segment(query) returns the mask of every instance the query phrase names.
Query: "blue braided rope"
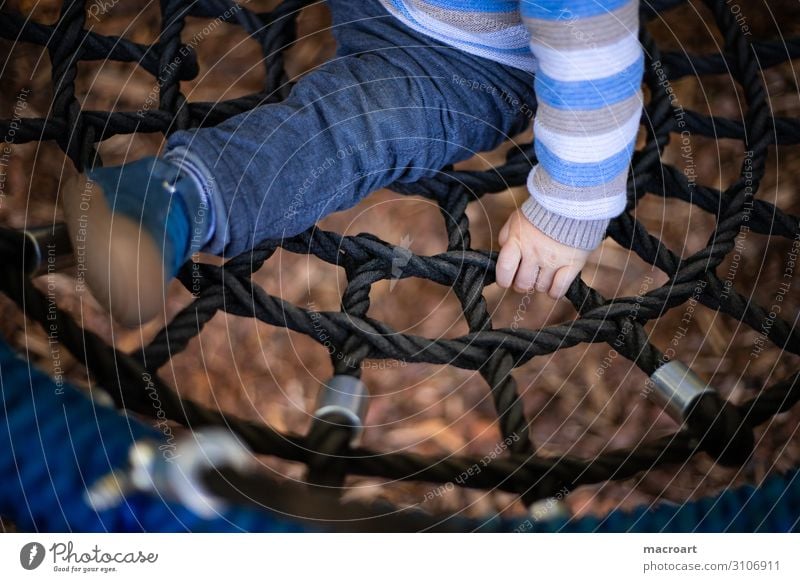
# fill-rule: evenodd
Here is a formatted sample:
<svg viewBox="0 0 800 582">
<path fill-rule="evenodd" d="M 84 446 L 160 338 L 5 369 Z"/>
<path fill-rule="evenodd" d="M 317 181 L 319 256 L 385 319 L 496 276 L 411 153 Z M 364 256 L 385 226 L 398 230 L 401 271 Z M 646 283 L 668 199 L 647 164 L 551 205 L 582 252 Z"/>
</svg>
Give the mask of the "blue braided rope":
<svg viewBox="0 0 800 582">
<path fill-rule="evenodd" d="M 131 532 L 212 532 L 291 532 L 310 531 L 309 526 L 282 518 L 263 510 L 246 507 L 232 507 L 216 518 L 205 520 L 179 504 L 142 493 L 129 496 L 117 506 L 100 512 L 94 510 L 84 500 L 85 489 L 112 471 L 125 466 L 131 444 L 142 438 L 158 439 L 160 435 L 148 426 L 111 408 L 95 403 L 82 392 L 69 385 L 60 386 L 17 356 L 0 340 L 0 507 L 0 514 L 13 520 L 19 529 L 28 531 Z M 677 506 L 662 503 L 654 508 L 642 507 L 629 512 L 615 511 L 602 518 L 587 517 L 578 520 L 472 519 L 454 517 L 447 521 L 461 531 L 583 532 L 800 532 L 800 472 L 794 470 L 784 475 L 772 475 L 759 487 L 748 486 L 726 490 L 722 494 Z"/>
<path fill-rule="evenodd" d="M 573 521 L 559 520 L 536 522 L 532 520 L 517 520 L 511 531 L 588 533 L 593 532 L 683 533 L 690 532 L 705 533 L 800 532 L 800 471 L 793 470 L 783 475 L 774 474 L 767 478 L 760 487 L 743 486 L 726 490 L 719 495 L 707 497 L 680 505 L 662 503 L 651 508 L 644 506 L 631 511 L 614 510 L 604 517 L 586 517 Z M 507 526 L 501 524 L 501 531 L 509 531 Z"/>
<path fill-rule="evenodd" d="M 143 494 L 131 495 L 118 506 L 101 512 L 96 511 L 83 500 L 85 490 L 108 473 L 126 465 L 129 449 L 134 441 L 144 438 L 159 438 L 159 434 L 144 424 L 105 406 L 97 404 L 73 386 L 59 385 L 18 357 L 0 339 L 0 394 L 2 401 L 0 412 L 0 514 L 9 518 L 22 530 L 32 531 L 125 532 L 155 531 L 162 532 L 191 531 L 257 531 L 276 532 L 303 531 L 307 528 L 260 511 L 247 508 L 233 508 L 214 519 L 202 519 L 178 504 Z"/>
</svg>

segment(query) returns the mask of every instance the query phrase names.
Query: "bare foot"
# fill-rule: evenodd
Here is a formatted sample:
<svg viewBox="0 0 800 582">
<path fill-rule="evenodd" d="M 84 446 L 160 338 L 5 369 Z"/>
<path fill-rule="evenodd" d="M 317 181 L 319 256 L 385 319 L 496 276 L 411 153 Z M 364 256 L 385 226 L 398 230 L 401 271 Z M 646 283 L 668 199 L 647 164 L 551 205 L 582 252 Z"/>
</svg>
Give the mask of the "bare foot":
<svg viewBox="0 0 800 582">
<path fill-rule="evenodd" d="M 160 247 L 140 225 L 124 215 L 112 213 L 100 185 L 81 174 L 69 177 L 62 183 L 63 209 L 78 261 L 85 265 L 86 280 L 95 298 L 102 303 L 117 322 L 130 327 L 142 325 L 164 310 L 167 281 Z"/>
</svg>

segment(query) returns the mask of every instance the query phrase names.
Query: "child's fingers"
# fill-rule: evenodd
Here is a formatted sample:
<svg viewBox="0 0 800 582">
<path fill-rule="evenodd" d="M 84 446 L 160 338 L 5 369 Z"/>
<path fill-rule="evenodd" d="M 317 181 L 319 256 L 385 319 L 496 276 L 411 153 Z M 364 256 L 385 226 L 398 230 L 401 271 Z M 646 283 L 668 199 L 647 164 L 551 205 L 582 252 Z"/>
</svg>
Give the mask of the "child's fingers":
<svg viewBox="0 0 800 582">
<path fill-rule="evenodd" d="M 541 267 L 536 281 L 535 290 L 538 292 L 548 292 L 550 289 L 553 282 L 556 271 L 556 269 L 549 267 Z"/>
<path fill-rule="evenodd" d="M 540 271 L 539 264 L 531 252 L 523 256 L 514 281 L 514 288 L 517 292 L 524 293 L 528 292 L 533 289 Z"/>
<path fill-rule="evenodd" d="M 566 266 L 560 268 L 556 273 L 549 291 L 548 294 L 552 299 L 559 299 L 565 295 L 569 287 L 580 271 L 572 266 Z"/>
<path fill-rule="evenodd" d="M 497 260 L 496 269 L 496 281 L 500 287 L 507 288 L 511 286 L 513 280 L 519 264 L 522 255 L 519 247 L 516 241 L 512 241 L 502 247 Z"/>
</svg>

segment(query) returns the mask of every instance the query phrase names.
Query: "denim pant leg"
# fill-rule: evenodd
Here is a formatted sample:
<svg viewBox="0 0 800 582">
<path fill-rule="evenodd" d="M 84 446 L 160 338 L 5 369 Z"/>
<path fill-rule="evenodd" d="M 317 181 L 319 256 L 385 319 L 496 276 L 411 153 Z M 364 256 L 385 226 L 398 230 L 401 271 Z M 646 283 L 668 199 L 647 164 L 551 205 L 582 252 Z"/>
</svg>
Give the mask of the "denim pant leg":
<svg viewBox="0 0 800 582">
<path fill-rule="evenodd" d="M 493 148 L 524 129 L 530 121 L 534 101 L 531 74 L 444 46 L 405 27 L 385 11 L 377 0 L 333 0 L 331 4 L 337 48 L 336 57 L 301 78 L 283 103 L 265 105 L 238 115 L 214 127 L 174 133 L 167 142 L 167 151 L 181 151 L 180 156 L 202 168 L 216 208 L 215 234 L 204 250 L 219 255 L 235 255 L 263 241 L 301 233 L 331 212 L 352 207 L 371 192 L 396 182 L 409 183 L 436 174 L 442 167 Z"/>
</svg>

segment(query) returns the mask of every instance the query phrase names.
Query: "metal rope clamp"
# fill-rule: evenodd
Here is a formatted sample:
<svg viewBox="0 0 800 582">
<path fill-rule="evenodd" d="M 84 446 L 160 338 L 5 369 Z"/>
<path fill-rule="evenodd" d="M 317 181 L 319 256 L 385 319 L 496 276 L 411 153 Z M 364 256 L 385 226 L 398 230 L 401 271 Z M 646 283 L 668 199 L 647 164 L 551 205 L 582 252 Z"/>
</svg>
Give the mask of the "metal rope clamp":
<svg viewBox="0 0 800 582">
<path fill-rule="evenodd" d="M 222 467 L 230 467 L 242 472 L 249 468 L 252 460 L 252 454 L 233 434 L 223 428 L 208 428 L 189 434 L 179 440 L 175 455 L 168 457 L 160 452 L 156 454 L 155 461 L 148 462 L 147 454 L 137 463 L 134 459 L 135 453 L 131 454 L 133 467 L 131 478 L 137 488 L 144 489 L 151 488 L 154 493 L 174 498 L 201 517 L 213 518 L 226 508 L 226 503 L 209 493 L 203 484 L 203 472 Z"/>
<path fill-rule="evenodd" d="M 367 387 L 360 379 L 347 375 L 335 375 L 322 388 L 319 393 L 314 414 L 315 422 L 322 422 L 340 426 L 344 424 L 350 428 L 352 436 L 351 443 L 358 442 L 363 432 L 369 394 Z"/>
<path fill-rule="evenodd" d="M 681 362 L 676 360 L 671 360 L 657 369 L 650 377 L 655 387 L 655 391 L 651 393 L 655 402 L 666 410 L 670 417 L 679 422 L 683 422 L 686 414 L 690 411 L 696 400 L 702 395 L 711 393 L 716 394 L 715 390 L 709 386 L 689 368 Z"/>
<path fill-rule="evenodd" d="M 126 495 L 139 491 L 177 501 L 200 517 L 210 519 L 220 514 L 227 506 L 223 500 L 209 493 L 203 483 L 203 474 L 216 468 L 230 467 L 242 472 L 250 469 L 252 462 L 252 453 L 230 432 L 221 428 L 210 428 L 193 432 L 178 439 L 173 450 L 163 450 L 158 441 L 147 439 L 134 442 L 129 451 L 128 466 L 123 469 L 118 469 L 102 478 L 87 490 L 85 497 L 90 506 L 99 511 L 118 505 Z"/>
</svg>

